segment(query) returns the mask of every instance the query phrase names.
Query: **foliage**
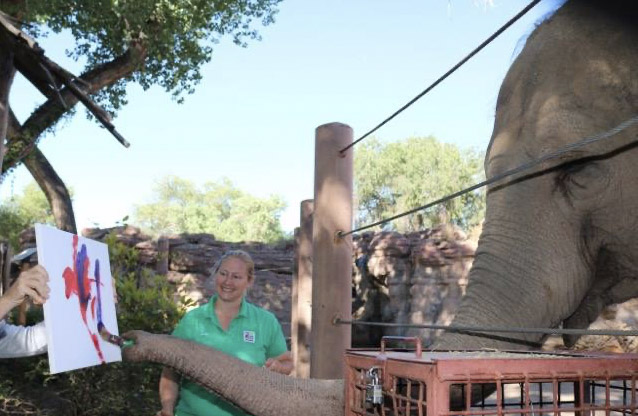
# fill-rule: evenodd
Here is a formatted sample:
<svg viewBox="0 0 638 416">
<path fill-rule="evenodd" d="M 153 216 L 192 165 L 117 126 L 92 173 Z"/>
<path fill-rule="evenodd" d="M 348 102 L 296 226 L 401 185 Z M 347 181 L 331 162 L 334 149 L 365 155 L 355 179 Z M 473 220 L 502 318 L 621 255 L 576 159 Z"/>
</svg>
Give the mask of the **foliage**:
<svg viewBox="0 0 638 416">
<path fill-rule="evenodd" d="M 31 227 L 36 223 L 55 224 L 50 206 L 44 194 L 40 189 L 35 182 L 30 182 L 24 189 L 22 194 L 15 197 L 6 203 L 0 205 L 0 238 L 8 240 L 14 249 L 19 248 L 18 235 L 24 230 Z"/>
<path fill-rule="evenodd" d="M 33 0 L 8 3 L 17 5 L 18 10 L 5 10 L 22 16 L 22 20 L 32 25 L 25 28 L 33 35 L 41 36 L 49 30 L 55 32 L 70 31 L 75 40 L 75 46 L 67 53 L 75 59 L 86 58 L 86 69 L 94 68 L 122 56 L 131 46 L 143 47 L 145 57 L 132 76 L 121 80 L 101 93 L 102 104 L 110 104 L 110 109 L 118 109 L 124 102 L 125 85 L 130 81 L 138 82 L 145 90 L 156 83 L 178 98 L 183 92 L 191 93 L 201 78 L 200 67 L 211 59 L 214 44 L 218 43 L 223 36 L 230 36 L 237 45 L 245 46 L 248 40 L 260 39 L 254 21 L 266 25 L 273 23 L 279 0 L 240 0 L 218 1 L 196 0 L 120 0 L 106 1 L 84 0 Z"/>
<path fill-rule="evenodd" d="M 10 379 L 13 383 L 0 383 L 0 402 L 38 403 L 42 414 L 69 415 L 89 415 L 93 416 L 153 414 L 159 407 L 158 382 L 161 368 L 154 364 L 121 362 L 54 375 L 49 374 L 46 356 L 0 361 L 0 379 Z M 169 333 L 183 315 L 184 307 L 173 302 L 171 288 L 165 277 L 154 275 L 150 270 L 137 268 L 137 251 L 117 242 L 113 236 L 107 238 L 113 277 L 116 281 L 118 297 L 117 311 L 119 332 L 136 329 L 157 333 Z M 42 319 L 40 311 L 29 315 L 30 322 L 34 323 Z"/>
<path fill-rule="evenodd" d="M 226 178 L 218 182 L 206 182 L 201 189 L 189 181 L 175 176 L 168 176 L 157 182 L 154 192 L 155 202 L 138 206 L 134 215 L 136 223 L 154 233 L 210 233 L 220 240 L 229 241 L 251 241 L 274 242 L 280 240 L 284 237 L 279 220 L 281 213 L 286 205 L 279 196 L 271 196 L 267 198 L 257 198 L 238 189 Z"/>
<path fill-rule="evenodd" d="M 359 147 L 354 161 L 355 179 L 355 196 L 358 209 L 356 220 L 358 226 L 378 221 L 410 210 L 460 190 L 482 180 L 482 155 L 470 150 L 463 150 L 454 145 L 439 142 L 433 137 L 415 137 L 399 142 L 384 144 L 375 139 L 368 140 Z M 407 216 L 383 226 L 388 229 L 395 229 L 399 231 L 410 231 L 430 227 L 442 222 L 451 222 L 466 228 L 479 224 L 484 216 L 485 200 L 483 191 L 475 191 L 434 208 Z"/>
<path fill-rule="evenodd" d="M 272 24 L 280 0 L 226 0 L 222 1 L 192 0 L 14 0 L 0 2 L 0 13 L 37 39 L 51 32 L 71 34 L 75 43 L 66 51 L 69 56 L 85 65 L 80 77 L 75 84 L 93 95 L 93 99 L 113 115 L 126 103 L 126 88 L 129 82 L 137 82 L 144 90 L 158 84 L 181 102 L 185 93 L 192 93 L 201 76 L 201 67 L 212 58 L 213 46 L 224 37 L 231 37 L 236 44 L 246 47 L 248 40 L 260 39 L 255 26 Z M 51 132 L 59 121 L 70 115 L 74 110 L 59 102 L 55 94 L 48 94 L 48 100 L 37 108 L 23 124 L 15 122 L 0 161 L 4 158 L 1 175 L 14 169 L 46 132 Z M 43 70 L 35 60 L 18 69 L 25 74 L 38 74 Z M 7 69 L 0 77 L 7 86 L 5 93 L 9 93 L 13 71 Z M 0 47 L 13 49 L 12 41 L 7 37 L 0 40 Z M 37 179 L 42 183 L 53 181 L 50 173 Z M 63 200 L 66 210 L 73 216 L 71 201 Z M 32 163 L 44 164 L 46 160 L 41 153 Z M 55 187 L 65 187 L 58 178 Z"/>
<path fill-rule="evenodd" d="M 108 245 L 109 251 L 109 257 L 112 274 L 114 276 L 127 276 L 125 277 L 137 276 L 141 268 L 139 261 L 139 253 L 135 250 L 118 241 L 116 234 L 112 233 L 104 237 L 104 242 Z"/>
</svg>

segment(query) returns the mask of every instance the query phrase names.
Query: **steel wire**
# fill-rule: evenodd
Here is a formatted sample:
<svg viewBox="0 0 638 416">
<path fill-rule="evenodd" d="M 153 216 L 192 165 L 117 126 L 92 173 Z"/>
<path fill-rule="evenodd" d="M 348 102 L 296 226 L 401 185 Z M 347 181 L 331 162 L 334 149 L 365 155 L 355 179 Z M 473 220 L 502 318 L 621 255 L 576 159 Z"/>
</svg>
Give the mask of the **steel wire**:
<svg viewBox="0 0 638 416">
<path fill-rule="evenodd" d="M 527 171 L 532 168 L 542 163 L 563 155 L 571 151 L 608 138 L 638 123 L 638 114 L 631 118 L 621 123 L 608 131 L 589 137 L 582 140 L 565 146 L 555 151 L 497 175 L 471 186 L 421 206 L 382 220 L 345 232 L 339 231 L 336 235 L 341 238 L 353 233 L 368 229 L 397 219 L 451 200 L 482 187 L 489 185 L 516 174 Z"/>
<path fill-rule="evenodd" d="M 528 333 L 552 335 L 585 335 L 608 336 L 638 336 L 638 330 L 609 330 L 589 329 L 585 330 L 581 329 L 557 328 L 519 328 L 485 327 L 464 326 L 450 325 L 420 324 L 407 324 L 393 323 L 371 322 L 351 320 L 345 320 L 338 318 L 332 322 L 336 325 L 376 326 L 385 327 L 416 328 L 423 329 L 442 330 L 450 332 L 470 332 L 493 333 Z"/>
<path fill-rule="evenodd" d="M 394 113 L 379 124 L 352 143 L 340 150 L 340 154 L 349 149 L 376 131 L 394 118 L 421 98 L 429 92 L 444 80 L 495 39 L 514 23 L 541 1 L 539 0 L 534 0 L 511 19 L 502 26 L 495 32 L 465 57 L 439 78 L 433 83 Z"/>
</svg>

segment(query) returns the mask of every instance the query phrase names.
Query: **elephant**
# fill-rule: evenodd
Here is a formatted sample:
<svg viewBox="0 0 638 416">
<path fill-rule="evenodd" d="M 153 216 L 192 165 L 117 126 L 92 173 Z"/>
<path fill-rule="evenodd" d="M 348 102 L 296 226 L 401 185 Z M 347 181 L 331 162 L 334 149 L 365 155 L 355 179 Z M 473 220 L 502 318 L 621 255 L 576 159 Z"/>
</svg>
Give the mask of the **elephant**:
<svg viewBox="0 0 638 416">
<path fill-rule="evenodd" d="M 638 150 L 636 146 L 638 127 L 631 125 L 607 139 L 567 151 L 556 160 L 544 162 L 534 173 L 521 173 L 488 186 L 486 217 L 465 294 L 452 325 L 494 327 L 549 327 L 586 328 L 608 304 L 617 303 L 638 296 L 638 240 L 634 237 L 638 224 Z M 621 0 L 569 0 L 535 29 L 514 61 L 503 82 L 497 100 L 494 130 L 485 158 L 486 177 L 490 178 L 588 137 L 607 131 L 638 114 L 638 3 Z M 343 413 L 343 382 L 339 380 L 301 380 L 275 374 L 232 359 L 205 347 L 167 336 L 133 332 L 128 335 L 137 345 L 124 351 L 124 359 L 156 361 L 172 367 L 255 415 L 337 415 Z M 437 349 L 528 349 L 542 342 L 543 334 L 519 334 L 505 337 L 446 332 L 431 347 Z M 565 343 L 572 344 L 576 339 L 568 336 Z"/>
</svg>

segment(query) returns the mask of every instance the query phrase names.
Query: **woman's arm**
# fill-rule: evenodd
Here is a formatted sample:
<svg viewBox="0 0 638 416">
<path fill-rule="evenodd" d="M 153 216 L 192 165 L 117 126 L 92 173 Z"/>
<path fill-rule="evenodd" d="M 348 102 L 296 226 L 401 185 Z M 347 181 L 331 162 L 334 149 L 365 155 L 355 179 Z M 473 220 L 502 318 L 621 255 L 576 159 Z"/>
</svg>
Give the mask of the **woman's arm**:
<svg viewBox="0 0 638 416">
<path fill-rule="evenodd" d="M 173 416 L 175 407 L 179 393 L 179 376 L 175 371 L 165 366 L 160 377 L 159 389 L 159 393 L 161 405 L 161 410 L 157 416 Z"/>
<path fill-rule="evenodd" d="M 270 370 L 281 374 L 288 375 L 293 371 L 294 365 L 292 358 L 292 354 L 288 351 L 287 351 L 282 354 L 276 357 L 270 358 L 267 360 L 264 366 Z"/>
</svg>

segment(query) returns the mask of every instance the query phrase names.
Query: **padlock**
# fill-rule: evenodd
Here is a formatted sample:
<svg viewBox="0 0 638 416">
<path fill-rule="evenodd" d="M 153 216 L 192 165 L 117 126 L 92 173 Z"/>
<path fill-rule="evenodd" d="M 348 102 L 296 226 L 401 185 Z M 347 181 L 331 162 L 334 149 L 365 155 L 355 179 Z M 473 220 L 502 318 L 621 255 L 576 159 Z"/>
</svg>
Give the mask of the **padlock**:
<svg viewBox="0 0 638 416">
<path fill-rule="evenodd" d="M 366 402 L 373 404 L 382 404 L 383 402 L 382 388 L 380 376 L 378 367 L 373 367 L 368 370 L 367 374 L 366 389 Z"/>
</svg>

